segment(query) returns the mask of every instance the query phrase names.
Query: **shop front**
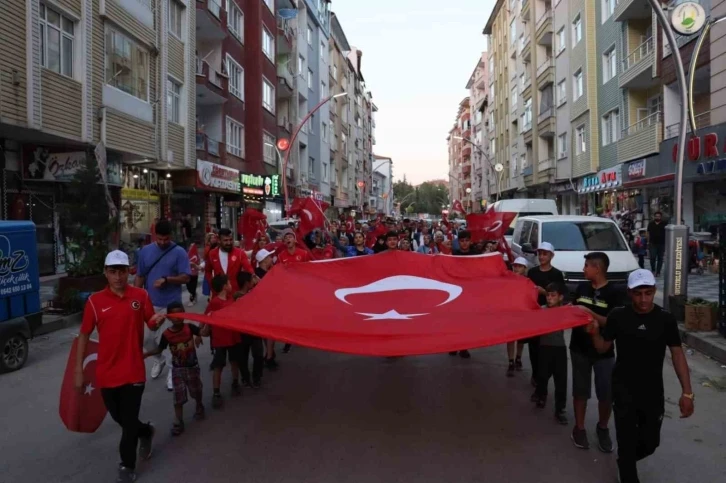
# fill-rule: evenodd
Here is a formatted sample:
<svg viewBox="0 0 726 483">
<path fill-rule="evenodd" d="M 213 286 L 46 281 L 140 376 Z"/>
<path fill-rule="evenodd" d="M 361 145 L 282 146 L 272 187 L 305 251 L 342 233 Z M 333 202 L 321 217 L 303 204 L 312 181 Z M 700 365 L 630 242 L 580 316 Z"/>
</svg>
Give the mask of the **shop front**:
<svg viewBox="0 0 726 483">
<path fill-rule="evenodd" d="M 599 171 L 597 174 L 585 176 L 578 181 L 578 189 L 580 212 L 583 215 L 597 214 L 599 215 L 608 216 L 622 210 L 622 165 L 618 165 L 615 167 Z"/>
<path fill-rule="evenodd" d="M 549 186 L 549 194 L 555 198 L 559 214 L 564 215 L 577 215 L 578 213 L 577 193 L 575 190 L 575 184 L 567 180 L 567 181 L 555 183 Z"/>
<path fill-rule="evenodd" d="M 264 175 L 246 174 L 244 173 L 240 175 L 240 182 L 243 195 L 244 206 L 255 208 L 263 212 L 267 217 L 268 224 L 277 221 L 283 218 L 284 197 L 282 190 L 282 179 L 280 175 Z"/>
<path fill-rule="evenodd" d="M 162 193 L 168 196 L 167 183 L 164 179 L 160 187 L 159 172 L 155 170 L 140 166 L 130 166 L 123 166 L 122 175 L 121 202 L 120 210 L 121 242 L 132 244 L 145 244 L 151 241 L 152 228 L 160 218 L 164 217 L 161 200 Z"/>
<path fill-rule="evenodd" d="M 623 183 L 625 199 L 624 208 L 634 213 L 635 229 L 644 228 L 656 212 L 661 212 L 664 218 L 669 220 L 673 213 L 674 205 L 674 164 L 668 160 L 664 160 L 661 156 L 653 156 L 623 164 Z"/>
<path fill-rule="evenodd" d="M 197 159 L 197 187 L 207 192 L 205 216 L 205 225 L 210 229 L 229 229 L 236 233 L 237 229 L 237 221 L 242 211 L 242 197 L 239 171 L 233 168 Z"/>
</svg>

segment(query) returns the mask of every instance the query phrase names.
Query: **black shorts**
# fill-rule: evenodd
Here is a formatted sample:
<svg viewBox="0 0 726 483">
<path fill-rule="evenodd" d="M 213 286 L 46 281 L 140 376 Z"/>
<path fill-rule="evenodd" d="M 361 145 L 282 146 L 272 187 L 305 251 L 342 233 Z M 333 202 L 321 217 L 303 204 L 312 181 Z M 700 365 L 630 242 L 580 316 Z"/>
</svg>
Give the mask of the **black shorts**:
<svg viewBox="0 0 726 483">
<path fill-rule="evenodd" d="M 214 348 L 214 353 L 212 363 L 211 365 L 213 369 L 225 367 L 227 361 L 238 363 L 241 358 L 242 348 L 241 343 L 233 346 L 225 347 L 220 347 Z"/>
</svg>

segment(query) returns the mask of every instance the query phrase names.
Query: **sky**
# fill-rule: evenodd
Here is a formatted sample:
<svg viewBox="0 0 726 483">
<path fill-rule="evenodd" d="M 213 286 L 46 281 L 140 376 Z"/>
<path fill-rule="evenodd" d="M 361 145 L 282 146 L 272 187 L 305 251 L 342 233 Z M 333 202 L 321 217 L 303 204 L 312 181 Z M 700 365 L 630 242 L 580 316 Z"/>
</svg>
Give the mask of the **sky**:
<svg viewBox="0 0 726 483">
<path fill-rule="evenodd" d="M 403 175 L 414 185 L 431 179 L 448 179 L 448 158 L 446 138 L 455 121 L 459 103 L 468 93 L 466 85 L 486 44 L 482 32 L 496 0 L 332 0 L 331 10 L 336 13 L 350 44 L 363 51 L 362 72 L 377 108 L 374 153 L 393 158 L 395 179 L 402 179 Z"/>
</svg>

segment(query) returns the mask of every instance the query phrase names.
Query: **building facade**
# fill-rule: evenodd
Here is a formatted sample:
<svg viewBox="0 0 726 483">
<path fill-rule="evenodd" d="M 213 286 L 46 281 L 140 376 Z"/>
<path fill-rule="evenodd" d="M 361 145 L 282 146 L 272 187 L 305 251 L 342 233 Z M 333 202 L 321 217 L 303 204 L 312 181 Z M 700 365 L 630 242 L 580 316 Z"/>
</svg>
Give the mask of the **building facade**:
<svg viewBox="0 0 726 483">
<path fill-rule="evenodd" d="M 375 201 L 375 206 L 372 202 L 370 206 L 374 207 L 377 213 L 382 213 L 387 216 L 393 215 L 393 160 L 389 157 L 382 156 L 374 154 L 373 171 L 375 175 L 380 179 L 377 187 L 374 182 L 371 199 Z"/>
<path fill-rule="evenodd" d="M 448 147 L 449 181 L 449 198 L 452 202 L 461 201 L 463 207 L 469 212 L 473 209 L 472 195 L 473 191 L 472 184 L 472 155 L 473 147 L 471 141 L 471 122 L 470 99 L 467 95 L 460 103 L 455 122 L 447 137 Z"/>
<path fill-rule="evenodd" d="M 483 52 L 466 86 L 469 91 L 470 104 L 471 136 L 470 140 L 473 144 L 472 161 L 472 191 L 469 197 L 475 212 L 484 209 L 489 197 L 489 185 L 488 180 L 496 174 L 488 158 L 489 143 L 486 131 L 485 120 L 488 116 L 488 75 L 487 52 Z"/>
</svg>

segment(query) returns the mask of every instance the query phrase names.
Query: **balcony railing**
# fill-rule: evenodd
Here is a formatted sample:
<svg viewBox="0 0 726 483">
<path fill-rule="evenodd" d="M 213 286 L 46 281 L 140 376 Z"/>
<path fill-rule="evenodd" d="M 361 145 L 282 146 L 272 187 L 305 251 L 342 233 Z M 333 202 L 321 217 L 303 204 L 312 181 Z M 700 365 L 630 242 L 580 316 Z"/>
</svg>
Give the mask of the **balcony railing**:
<svg viewBox="0 0 726 483">
<path fill-rule="evenodd" d="M 544 171 L 555 167 L 555 161 L 553 158 L 549 158 L 544 160 L 540 160 L 538 163 L 538 171 Z"/>
<path fill-rule="evenodd" d="M 538 118 L 538 122 L 543 122 L 541 121 L 545 120 L 550 117 L 554 116 L 555 112 L 554 106 L 543 106 L 540 110 Z"/>
<path fill-rule="evenodd" d="M 623 129 L 623 137 L 633 135 L 638 133 L 649 127 L 654 126 L 661 122 L 662 113 L 658 111 L 638 121 Z"/>
<path fill-rule="evenodd" d="M 552 18 L 552 10 L 550 9 L 546 9 L 548 10 L 545 10 L 544 14 L 539 17 L 536 22 L 536 30 L 538 30 L 543 23 L 548 19 Z"/>
<path fill-rule="evenodd" d="M 651 37 L 637 47 L 623 60 L 622 65 L 622 72 L 626 72 L 631 68 L 636 65 L 642 60 L 648 57 L 652 54 L 653 50 L 653 38 Z"/>
<path fill-rule="evenodd" d="M 222 9 L 221 5 L 218 0 L 208 0 L 207 7 L 208 5 L 208 9 L 215 17 L 220 18 L 220 16 Z"/>
<path fill-rule="evenodd" d="M 696 129 L 701 129 L 707 127 L 711 125 L 711 111 L 707 111 L 702 113 L 695 116 L 696 125 Z M 679 135 L 680 129 L 680 124 L 676 123 L 668 126 L 665 129 L 665 137 L 666 139 L 675 137 Z M 686 126 L 687 132 L 690 133 L 691 131 L 690 122 L 688 122 Z"/>
<path fill-rule="evenodd" d="M 546 60 L 538 66 L 537 71 L 537 77 L 538 77 L 543 73 L 550 67 L 554 67 L 554 62 L 552 58 L 549 58 Z"/>
<path fill-rule="evenodd" d="M 196 133 L 196 150 L 200 151 L 204 151 L 216 157 L 219 157 L 220 147 L 220 142 L 209 137 L 203 133 Z"/>
</svg>

